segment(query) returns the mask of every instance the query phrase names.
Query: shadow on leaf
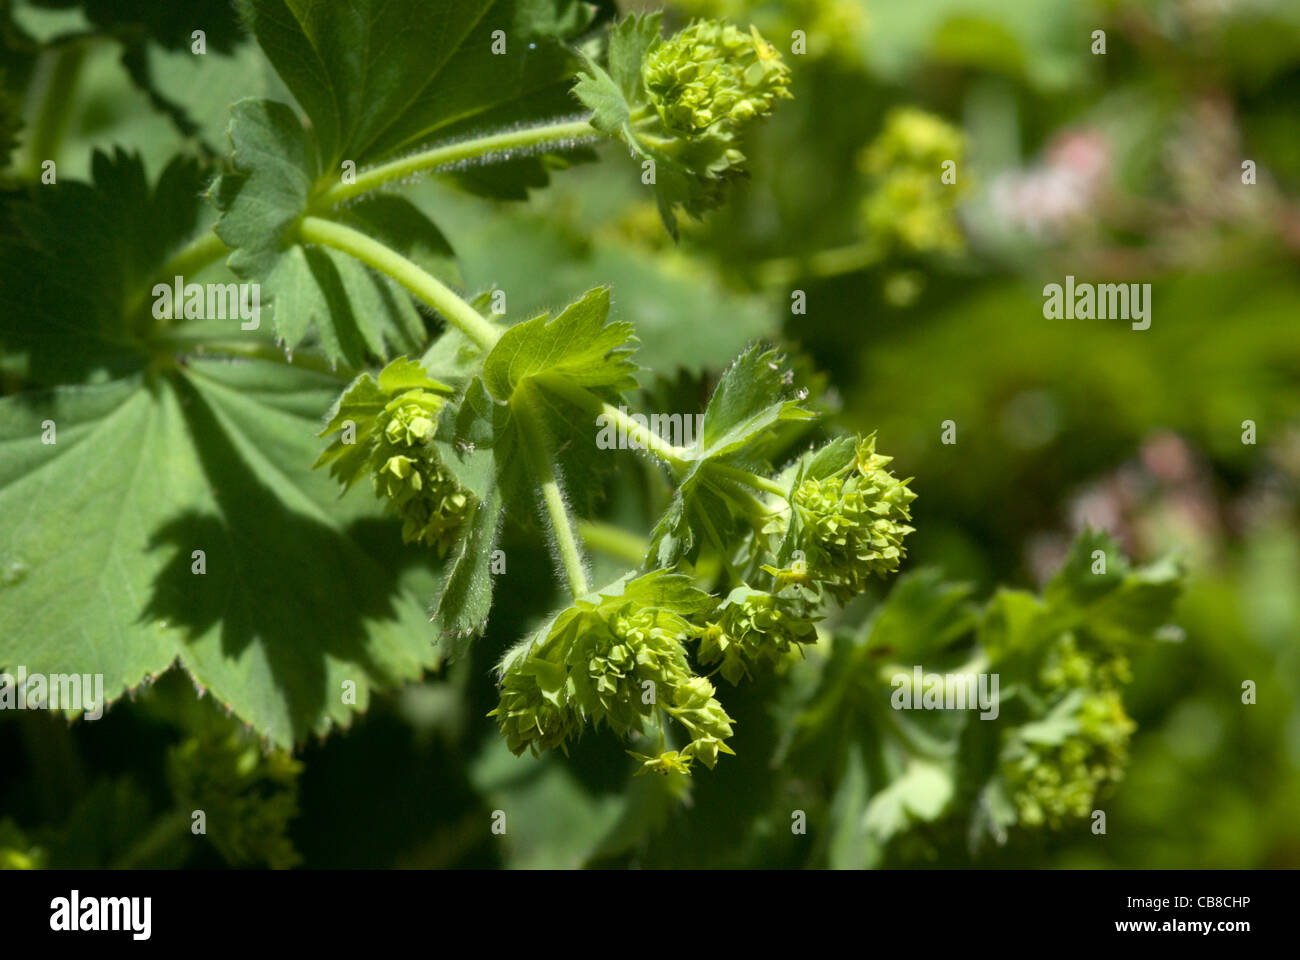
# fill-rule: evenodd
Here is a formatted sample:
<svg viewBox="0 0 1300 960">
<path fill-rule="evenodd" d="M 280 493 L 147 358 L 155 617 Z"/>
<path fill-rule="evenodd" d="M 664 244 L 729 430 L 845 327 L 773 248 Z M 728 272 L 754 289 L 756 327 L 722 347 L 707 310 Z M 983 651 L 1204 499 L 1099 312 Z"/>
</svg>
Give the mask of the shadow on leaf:
<svg viewBox="0 0 1300 960">
<path fill-rule="evenodd" d="M 327 696 L 340 696 L 332 684 L 354 678 L 358 688 L 391 686 L 433 665 L 432 633 L 419 601 L 402 593 L 400 582 L 404 569 L 422 559 L 417 551 L 402 548 L 395 523 L 363 519 L 342 530 L 289 508 L 242 457 L 206 400 L 181 378 L 176 385 L 198 456 L 217 505 L 214 512 L 189 510 L 162 524 L 150 537 L 150 549 L 172 549 L 173 555 L 157 576 L 143 618 L 164 621 L 197 648 L 190 666 L 200 682 L 214 682 L 213 670 L 229 683 L 247 684 L 243 693 L 252 698 L 276 695 L 284 700 L 295 742 L 322 726 L 326 716 L 338 713 L 326 703 Z M 203 649 L 218 628 L 221 648 Z M 203 551 L 201 576 L 195 551 Z"/>
</svg>

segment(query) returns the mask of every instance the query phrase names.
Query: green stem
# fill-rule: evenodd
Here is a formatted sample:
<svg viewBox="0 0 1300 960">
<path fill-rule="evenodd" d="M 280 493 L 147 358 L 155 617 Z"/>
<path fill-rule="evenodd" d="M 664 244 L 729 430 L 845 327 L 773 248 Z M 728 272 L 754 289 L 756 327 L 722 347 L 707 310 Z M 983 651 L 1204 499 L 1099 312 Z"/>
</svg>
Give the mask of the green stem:
<svg viewBox="0 0 1300 960">
<path fill-rule="evenodd" d="M 559 376 L 544 374 L 535 378 L 544 386 L 593 416 L 604 416 L 621 428 L 629 438 L 633 438 L 645 449 L 664 460 L 676 471 L 683 471 L 690 465 L 684 449 L 667 443 L 645 426 L 638 423 L 624 410 L 612 406 L 590 391 Z"/>
<path fill-rule="evenodd" d="M 568 581 L 570 592 L 575 599 L 589 593 L 584 561 L 552 462 L 543 424 L 535 409 L 537 401 L 532 384 L 525 380 L 515 391 L 510 404 L 512 412 L 517 418 L 526 458 L 534 477 L 539 483 L 546 512 L 555 535 L 558 554 Z"/>
<path fill-rule="evenodd" d="M 159 283 L 170 286 L 178 275 L 185 279 L 198 273 L 222 257 L 229 249 L 214 230 L 210 229 L 201 234 L 180 250 L 163 265 L 148 284 L 140 288 L 127 304 L 124 314 L 128 321 L 139 314 Z M 151 313 L 149 317 L 150 333 L 154 324 Z"/>
<path fill-rule="evenodd" d="M 758 476 L 749 471 L 736 467 L 714 461 L 708 461 L 705 466 L 706 470 L 712 474 L 744 484 L 774 495 L 785 501 L 789 501 L 790 491 L 771 479 Z"/>
<path fill-rule="evenodd" d="M 180 250 L 158 271 L 159 282 L 172 282 L 177 275 L 184 277 L 195 274 L 222 257 L 229 249 L 214 229 L 209 229 L 201 234 Z"/>
<path fill-rule="evenodd" d="M 314 209 L 327 208 L 417 172 L 430 171 L 513 151 L 570 149 L 577 146 L 579 141 L 595 138 L 598 134 L 587 118 L 575 121 L 566 120 L 494 134 L 430 148 L 359 172 L 353 183 L 341 183 L 322 193 L 313 205 Z"/>
<path fill-rule="evenodd" d="M 486 352 L 494 346 L 503 331 L 481 316 L 477 311 L 443 283 L 394 250 L 354 229 L 313 216 L 307 216 L 300 222 L 299 235 L 303 241 L 330 247 L 347 253 L 400 283 L 427 304 L 436 310 Z"/>
<path fill-rule="evenodd" d="M 778 286 L 790 283 L 801 278 L 827 278 L 860 271 L 878 262 L 881 257 L 881 249 L 873 242 L 860 242 L 842 247 L 825 250 L 808 255 L 772 259 L 759 264 L 755 274 L 761 286 Z"/>
<path fill-rule="evenodd" d="M 725 569 L 734 584 L 746 585 L 746 581 L 739 573 L 732 562 L 726 545 L 708 515 L 707 511 L 696 500 L 695 505 L 696 513 L 703 525 L 707 536 L 712 542 Z"/>
<path fill-rule="evenodd" d="M 182 810 L 175 810 L 168 813 L 156 820 L 149 830 L 112 864 L 112 869 L 129 869 L 141 864 L 147 864 L 158 854 L 183 837 L 191 821 L 191 814 Z"/>
<path fill-rule="evenodd" d="M 74 41 L 51 53 L 54 59 L 48 75 L 48 82 L 41 98 L 39 112 L 34 123 L 27 151 L 29 174 L 33 179 L 40 177 L 42 163 L 46 160 L 56 160 L 63 134 L 67 126 L 70 109 L 74 100 L 73 91 L 86 54 L 87 41 Z"/>
<path fill-rule="evenodd" d="M 578 531 L 585 545 L 589 548 L 638 566 L 642 563 L 650 545 L 644 538 L 611 524 L 592 521 L 578 520 Z"/>
</svg>

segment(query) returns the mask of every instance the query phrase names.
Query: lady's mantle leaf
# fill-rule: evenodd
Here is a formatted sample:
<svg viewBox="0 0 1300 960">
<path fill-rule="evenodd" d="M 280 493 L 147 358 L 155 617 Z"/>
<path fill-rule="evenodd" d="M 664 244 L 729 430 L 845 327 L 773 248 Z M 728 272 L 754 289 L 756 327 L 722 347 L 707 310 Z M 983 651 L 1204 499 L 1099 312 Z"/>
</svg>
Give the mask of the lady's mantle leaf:
<svg viewBox="0 0 1300 960">
<path fill-rule="evenodd" d="M 425 326 L 408 293 L 347 255 L 325 248 L 306 248 L 297 241 L 296 230 L 320 172 L 314 144 L 292 109 L 274 101 L 250 99 L 234 104 L 230 129 L 235 173 L 222 178 L 213 188 L 212 197 L 223 212 L 216 231 L 233 250 L 227 263 L 240 276 L 259 284 L 262 306 L 270 305 L 276 336 L 292 351 L 313 329 L 329 359 L 360 366 L 371 356 L 386 357 L 389 345 L 410 352 L 425 345 Z M 435 274 L 451 280 L 450 248 L 435 227 L 404 199 L 381 196 L 353 207 L 340 219 L 372 236 L 382 238 Z"/>
<path fill-rule="evenodd" d="M 104 694 L 111 700 L 179 661 L 196 683 L 277 744 L 288 745 L 342 723 L 367 705 L 371 690 L 417 677 L 438 660 L 419 596 L 428 596 L 432 579 L 419 573 L 420 552 L 396 549 L 391 524 L 378 518 L 378 504 L 364 497 L 338 502 L 334 481 L 307 468 L 316 447 L 313 413 L 329 404 L 336 380 L 261 360 L 237 365 L 194 359 L 169 374 L 0 399 L 0 569 L 0 666 L 53 674 L 104 674 Z M 47 419 L 57 424 L 54 444 L 41 442 Z"/>
<path fill-rule="evenodd" d="M 588 8 L 575 0 L 458 0 L 454 3 L 423 0 L 353 0 L 347 3 L 326 3 L 315 0 L 242 0 L 240 10 L 259 43 L 312 122 L 323 168 L 335 172 L 343 159 L 360 165 L 427 142 L 465 122 L 551 86 L 572 73 L 572 56 L 561 42 L 588 23 Z"/>
<path fill-rule="evenodd" d="M 591 290 L 553 319 L 544 314 L 509 328 L 485 360 L 483 379 L 490 392 L 499 400 L 507 401 L 523 379 L 549 373 L 561 376 L 574 385 L 625 390 L 638 387 L 633 375 L 637 368 L 630 358 L 633 348 L 632 324 L 625 322 L 606 323 L 611 299 L 609 289 L 602 287 Z"/>
<path fill-rule="evenodd" d="M 717 531 L 730 530 L 734 516 L 744 516 L 747 504 L 732 502 L 737 495 L 752 496 L 748 491 L 738 491 L 734 483 L 713 477 L 707 468 L 711 462 L 767 470 L 770 466 L 754 454 L 763 448 L 764 440 L 783 423 L 813 419 L 815 414 L 801 406 L 781 362 L 782 358 L 775 352 L 753 344 L 725 371 L 707 405 L 698 439 L 681 453 L 689 464 L 669 506 L 652 533 L 649 557 L 657 565 L 671 566 L 688 553 L 704 534 L 702 518 L 706 517 Z"/>
<path fill-rule="evenodd" d="M 150 322 L 149 284 L 163 264 L 198 231 L 203 180 L 197 162 L 180 156 L 167 165 L 151 189 L 140 157 L 118 150 L 110 155 L 96 151 L 92 159 L 93 183 L 63 181 L 34 190 L 29 200 L 13 201 L 0 240 L 0 286 L 8 296 L 0 315 L 0 350 L 22 356 L 25 378 L 43 385 L 108 376 L 120 376 L 143 367 L 148 353 L 133 334 Z M 75 270 L 75 282 L 69 282 L 69 270 Z M 238 333 L 237 319 L 230 330 Z"/>
</svg>

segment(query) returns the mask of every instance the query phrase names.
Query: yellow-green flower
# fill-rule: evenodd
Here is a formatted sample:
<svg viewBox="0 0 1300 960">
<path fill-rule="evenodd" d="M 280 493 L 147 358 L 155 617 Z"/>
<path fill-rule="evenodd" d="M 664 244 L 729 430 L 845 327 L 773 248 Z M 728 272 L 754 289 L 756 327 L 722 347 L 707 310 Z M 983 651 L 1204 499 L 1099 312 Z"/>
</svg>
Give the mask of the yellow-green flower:
<svg viewBox="0 0 1300 960">
<path fill-rule="evenodd" d="M 916 495 L 908 487 L 909 480 L 898 480 L 885 467 L 892 459 L 875 453 L 875 438 L 873 434 L 859 442 L 849 465 L 829 476 L 805 478 L 796 485 L 790 499 L 799 523 L 799 543 L 806 555 L 810 575 L 823 584 L 831 594 L 844 602 L 863 591 L 871 576 L 884 576 L 896 572 L 905 553 L 904 538 L 912 532 L 910 506 Z"/>
<path fill-rule="evenodd" d="M 872 179 L 871 187 L 862 204 L 862 219 L 869 239 L 888 249 L 898 248 L 915 253 L 954 251 L 962 249 L 963 241 L 955 213 L 958 200 L 965 193 L 969 174 L 964 167 L 965 139 L 960 130 L 934 115 L 912 107 L 897 108 L 887 116 L 882 133 L 859 155 L 860 168 Z"/>
<path fill-rule="evenodd" d="M 665 776 L 671 773 L 690 775 L 690 766 L 692 758 L 681 754 L 677 751 L 668 751 L 656 756 L 650 756 L 629 751 L 630 755 L 643 762 L 641 766 L 634 775 L 638 776 L 652 771 Z"/>
</svg>

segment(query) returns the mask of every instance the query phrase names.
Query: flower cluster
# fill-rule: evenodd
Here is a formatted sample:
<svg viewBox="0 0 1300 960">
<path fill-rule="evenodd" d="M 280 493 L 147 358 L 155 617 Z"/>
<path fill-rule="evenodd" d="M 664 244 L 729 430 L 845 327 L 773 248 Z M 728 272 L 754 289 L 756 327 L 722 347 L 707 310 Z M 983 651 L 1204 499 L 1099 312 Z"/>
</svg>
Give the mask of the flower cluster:
<svg viewBox="0 0 1300 960">
<path fill-rule="evenodd" d="M 210 827 L 208 836 L 227 862 L 236 866 L 266 865 L 276 870 L 294 867 L 300 859 L 287 835 L 288 824 L 298 813 L 298 778 L 302 765 L 283 749 L 265 753 L 260 745 L 232 724 L 218 723 L 175 746 L 168 757 L 168 774 L 172 790 L 182 809 L 204 810 Z"/>
<path fill-rule="evenodd" d="M 706 132 L 723 137 L 735 136 L 752 120 L 771 114 L 775 100 L 788 97 L 789 71 L 777 52 L 752 28 L 748 33 L 726 22 L 705 20 L 696 22 L 650 50 L 642 66 L 642 78 L 656 112 L 667 130 L 682 137 L 693 137 Z"/>
<path fill-rule="evenodd" d="M 882 133 L 860 154 L 860 166 L 874 181 L 862 204 L 862 218 L 869 236 L 891 249 L 897 248 L 914 253 L 957 251 L 964 245 L 955 217 L 955 208 L 965 186 L 965 171 L 961 169 L 965 147 L 962 132 L 938 117 L 914 108 L 899 108 L 888 114 Z M 945 164 L 950 163 L 953 182 L 944 182 Z"/>
<path fill-rule="evenodd" d="M 680 172 L 691 179 L 684 208 L 696 215 L 721 203 L 725 182 L 743 172 L 745 157 L 738 144 L 749 124 L 770 114 L 776 101 L 788 97 L 789 70 L 778 52 L 752 28 L 748 33 L 722 21 L 698 21 L 651 49 L 642 65 L 642 80 L 657 121 L 639 125 L 637 135 L 650 152 L 674 161 L 665 172 L 671 177 Z"/>
<path fill-rule="evenodd" d="M 862 592 L 871 576 L 884 576 L 896 572 L 905 553 L 904 537 L 913 531 L 909 506 L 916 496 L 908 487 L 909 480 L 898 480 L 884 467 L 893 459 L 876 453 L 874 434 L 859 441 L 851 463 L 828 476 L 807 476 L 795 485 L 791 497 L 792 523 L 797 523 L 799 532 L 797 542 L 807 557 L 809 575 L 823 585 L 831 595 L 843 602 Z"/>
<path fill-rule="evenodd" d="M 371 455 L 371 470 L 377 495 L 388 498 L 403 522 L 403 541 L 425 543 L 445 553 L 454 541 L 472 506 L 470 496 L 447 470 L 431 446 L 439 412 L 446 400 L 441 395 L 422 390 L 410 390 L 389 402 L 379 420 L 380 427 Z"/>
<path fill-rule="evenodd" d="M 771 114 L 778 100 L 789 98 L 789 69 L 778 51 L 752 27 L 748 32 L 722 20 L 697 20 L 667 40 L 660 36 L 660 15 L 626 17 L 611 33 L 607 72 L 591 63 L 574 88 L 575 95 L 593 111 L 592 124 L 599 130 L 623 141 L 645 166 L 654 185 L 661 217 L 674 235 L 676 230 L 675 208 L 681 207 L 694 217 L 720 204 L 727 183 L 744 173 L 745 156 L 739 146 L 752 124 Z"/>
<path fill-rule="evenodd" d="M 376 495 L 387 500 L 403 522 L 403 541 L 424 543 L 445 554 L 455 540 L 474 507 L 473 496 L 458 483 L 441 458 L 434 441 L 439 419 L 451 390 L 428 377 L 418 363 L 402 357 L 390 362 L 376 380 L 366 373 L 359 376 L 338 401 L 321 436 L 338 435 L 314 466 L 330 465 L 331 472 L 349 488 L 367 473 L 371 476 Z"/>
<path fill-rule="evenodd" d="M 701 634 L 698 655 L 700 662 L 706 665 L 721 662 L 720 672 L 733 684 L 750 675 L 750 668 L 762 661 L 779 662 L 802 644 L 814 643 L 817 638 L 815 622 L 804 601 L 780 597 L 741 586 L 734 589 L 718 608 L 715 618 L 708 622 Z"/>
<path fill-rule="evenodd" d="M 1046 825 L 1056 829 L 1067 819 L 1088 817 L 1101 791 L 1121 778 L 1127 762 L 1127 743 L 1136 726 L 1124 709 L 1118 685 L 1129 677 L 1127 659 L 1118 656 L 1090 655 L 1081 650 L 1073 634 L 1066 633 L 1055 643 L 1038 673 L 1039 684 L 1036 692 L 1055 704 L 1044 721 L 1008 731 L 1000 757 L 1002 772 L 1022 823 L 1030 827 Z"/>
<path fill-rule="evenodd" d="M 499 667 L 501 702 L 490 715 L 496 716 L 509 747 L 517 756 L 527 749 L 534 753 L 564 745 L 569 738 L 580 734 L 587 721 L 598 727 L 604 721 L 620 736 L 642 733 L 648 720 L 659 726 L 661 713 L 677 720 L 692 739 L 680 750 L 642 757 L 647 769 L 686 771 L 695 759 L 712 768 L 719 754 L 732 752 L 725 742 L 732 734 L 731 720 L 715 697 L 714 685 L 691 671 L 684 646 L 697 632 L 689 617 L 712 605 L 708 595 L 689 586 L 686 577 L 656 571 L 639 578 L 619 581 L 600 592 L 577 600 L 536 635 L 506 655 Z"/>
</svg>

